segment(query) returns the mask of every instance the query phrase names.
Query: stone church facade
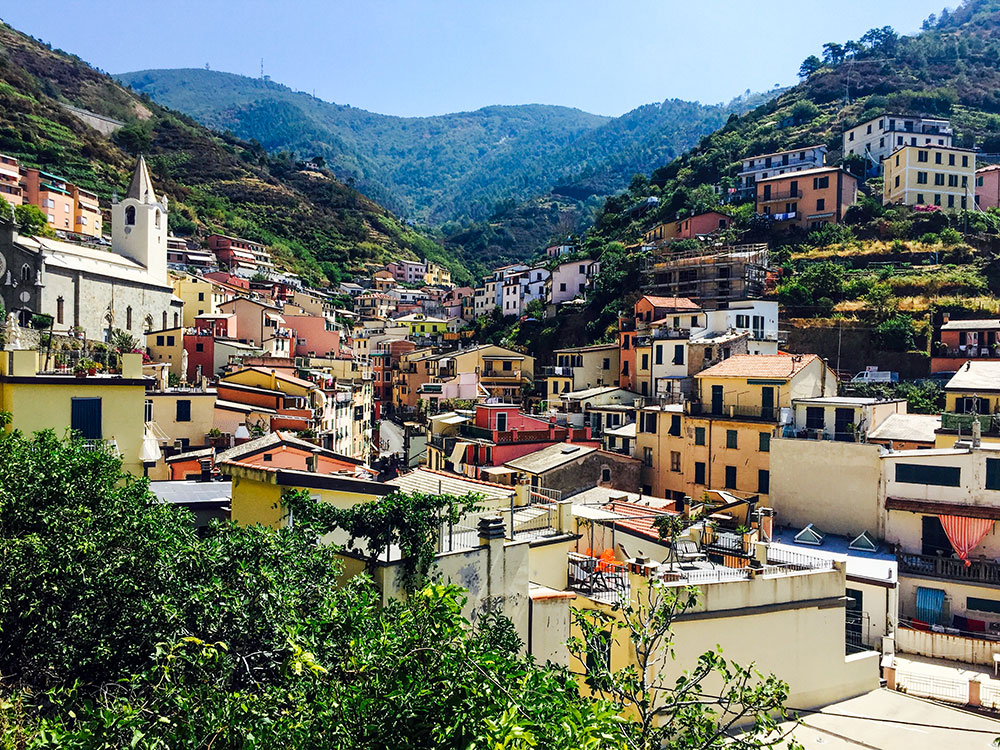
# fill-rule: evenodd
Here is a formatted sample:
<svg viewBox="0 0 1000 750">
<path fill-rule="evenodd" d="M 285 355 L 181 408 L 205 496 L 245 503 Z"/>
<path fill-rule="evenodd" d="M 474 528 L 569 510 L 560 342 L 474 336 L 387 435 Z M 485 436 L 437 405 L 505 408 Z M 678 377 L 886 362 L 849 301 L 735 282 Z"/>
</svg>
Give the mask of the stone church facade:
<svg viewBox="0 0 1000 750">
<path fill-rule="evenodd" d="M 79 326 L 88 339 L 107 340 L 114 328 L 121 328 L 140 338 L 143 332 L 180 324 L 183 317 L 183 303 L 174 295 L 167 276 L 167 199 L 157 199 L 144 160 L 140 156 L 126 198 L 112 203 L 112 240 L 110 248 L 70 243 L 48 238 L 20 236 L 13 222 L 0 220 L 0 294 L 7 312 L 17 312 L 22 325 L 28 325 L 34 314 L 52 315 L 54 331 L 62 333 Z"/>
</svg>

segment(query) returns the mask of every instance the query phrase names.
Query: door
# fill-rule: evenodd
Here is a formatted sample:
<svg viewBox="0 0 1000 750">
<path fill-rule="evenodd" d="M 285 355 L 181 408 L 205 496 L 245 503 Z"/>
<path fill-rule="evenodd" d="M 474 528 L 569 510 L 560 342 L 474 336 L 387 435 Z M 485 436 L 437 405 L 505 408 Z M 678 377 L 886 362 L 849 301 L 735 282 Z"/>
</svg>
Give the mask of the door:
<svg viewBox="0 0 1000 750">
<path fill-rule="evenodd" d="M 502 432 L 507 431 L 508 417 L 507 412 L 499 412 L 496 416 L 496 430 Z"/>
<path fill-rule="evenodd" d="M 762 386 L 761 403 L 761 418 L 770 420 L 774 418 L 775 395 L 773 386 Z"/>
<path fill-rule="evenodd" d="M 951 557 L 954 550 L 948 538 L 938 516 L 922 516 L 922 541 L 921 554 L 928 556 Z"/>
<path fill-rule="evenodd" d="M 835 441 L 851 442 L 855 441 L 854 427 L 856 427 L 853 422 L 854 418 L 854 413 L 853 409 L 847 408 L 835 408 L 835 433 L 834 437 Z"/>
<path fill-rule="evenodd" d="M 719 415 L 723 414 L 723 386 L 719 385 L 712 385 L 711 402 L 711 408 L 712 414 Z"/>
<path fill-rule="evenodd" d="M 848 653 L 854 653 L 865 649 L 864 638 L 865 634 L 863 606 L 863 593 L 859 590 L 849 588 L 845 589 L 846 598 L 845 615 L 846 619 L 845 630 L 846 649 Z"/>
</svg>

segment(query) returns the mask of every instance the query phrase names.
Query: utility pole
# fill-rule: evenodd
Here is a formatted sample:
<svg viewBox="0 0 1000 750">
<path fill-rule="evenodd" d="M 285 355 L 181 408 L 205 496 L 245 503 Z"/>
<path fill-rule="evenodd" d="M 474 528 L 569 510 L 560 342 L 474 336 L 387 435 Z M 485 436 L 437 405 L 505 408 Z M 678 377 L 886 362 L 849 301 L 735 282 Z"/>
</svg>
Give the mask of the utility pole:
<svg viewBox="0 0 1000 750">
<path fill-rule="evenodd" d="M 843 319 L 840 319 L 838 326 L 838 340 L 837 363 L 837 367 L 838 377 L 841 370 L 841 353 L 842 333 L 842 329 Z"/>
</svg>

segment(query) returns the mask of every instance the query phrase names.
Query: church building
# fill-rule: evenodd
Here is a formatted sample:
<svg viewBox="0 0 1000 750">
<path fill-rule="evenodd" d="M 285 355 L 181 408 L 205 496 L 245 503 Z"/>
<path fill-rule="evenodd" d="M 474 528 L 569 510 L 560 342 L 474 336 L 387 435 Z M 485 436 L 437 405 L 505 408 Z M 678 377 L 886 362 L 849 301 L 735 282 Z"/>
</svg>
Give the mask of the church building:
<svg viewBox="0 0 1000 750">
<path fill-rule="evenodd" d="M 183 317 L 183 302 L 174 295 L 167 274 L 167 198 L 157 199 L 145 161 L 140 155 L 125 199 L 112 202 L 112 238 L 110 248 L 86 244 L 76 244 L 48 238 L 19 235 L 14 221 L 0 218 L 0 297 L 7 312 L 17 312 L 22 326 L 27 326 L 34 314 L 52 315 L 54 331 L 60 334 L 78 326 L 88 339 L 107 340 L 114 328 L 123 329 L 140 338 L 143 332 L 180 325 Z"/>
</svg>

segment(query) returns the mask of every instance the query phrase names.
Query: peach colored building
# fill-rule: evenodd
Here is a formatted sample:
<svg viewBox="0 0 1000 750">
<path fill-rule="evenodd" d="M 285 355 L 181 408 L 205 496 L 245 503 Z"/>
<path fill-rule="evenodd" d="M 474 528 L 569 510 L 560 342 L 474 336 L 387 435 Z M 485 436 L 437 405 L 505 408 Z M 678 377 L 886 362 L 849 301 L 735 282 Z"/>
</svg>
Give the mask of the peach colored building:
<svg viewBox="0 0 1000 750">
<path fill-rule="evenodd" d="M 995 164 L 976 170 L 975 181 L 975 202 L 979 209 L 1000 208 L 1000 164 Z"/>
<path fill-rule="evenodd" d="M 0 195 L 15 207 L 23 204 L 23 200 L 22 189 L 20 185 L 20 173 L 19 164 L 17 159 L 6 155 L 0 154 Z"/>
<path fill-rule="evenodd" d="M 282 315 L 286 326 L 294 332 L 295 339 L 294 356 L 326 356 L 337 357 L 340 351 L 340 332 L 324 317 L 309 315 L 290 314 L 286 312 Z"/>
<path fill-rule="evenodd" d="M 839 167 L 820 167 L 761 179 L 756 184 L 756 213 L 771 216 L 777 230 L 814 230 L 825 224 L 840 222 L 848 207 L 857 201 L 857 178 Z"/>
<path fill-rule="evenodd" d="M 732 220 L 730 216 L 716 211 L 711 211 L 701 214 L 660 224 L 652 228 L 643 235 L 644 244 L 651 244 L 678 239 L 689 239 L 701 235 L 711 234 L 728 228 L 731 224 Z"/>
</svg>

